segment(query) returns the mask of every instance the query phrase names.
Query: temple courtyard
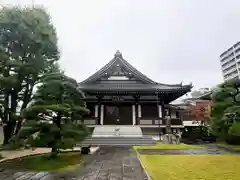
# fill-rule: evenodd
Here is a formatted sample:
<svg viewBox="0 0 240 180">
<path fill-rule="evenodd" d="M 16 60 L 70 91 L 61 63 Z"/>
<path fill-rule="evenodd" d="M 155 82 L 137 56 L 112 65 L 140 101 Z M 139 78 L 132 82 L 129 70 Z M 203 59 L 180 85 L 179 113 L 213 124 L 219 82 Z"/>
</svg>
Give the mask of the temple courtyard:
<svg viewBox="0 0 240 180">
<path fill-rule="evenodd" d="M 100 146 L 98 151 L 91 155 L 83 156 L 81 160 L 82 162 L 78 168 L 66 171 L 56 171 L 50 172 L 36 171 L 34 172 L 17 165 L 8 168 L 9 164 L 5 163 L 0 164 L 0 180 L 58 180 L 62 179 L 69 180 L 140 180 L 146 180 L 150 179 L 155 180 L 161 179 L 176 180 L 206 180 L 219 179 L 217 180 L 228 179 L 235 180 L 239 179 L 240 173 L 240 154 L 237 152 L 227 150 L 219 148 L 215 145 L 187 145 L 183 144 L 175 145 L 169 145 L 158 143 L 156 145 L 144 146 Z"/>
<path fill-rule="evenodd" d="M 83 81 L 78 84 L 79 88 L 84 94 L 84 101 L 89 112 L 88 114 L 84 114 L 79 120 L 75 120 L 75 124 L 84 124 L 89 127 L 91 133 L 82 141 L 77 140 L 74 144 L 76 151 L 62 152 L 54 158 L 49 158 L 51 148 L 38 148 L 31 150 L 32 145 L 27 149 L 15 151 L 0 151 L 0 180 L 152 180 L 226 180 L 237 180 L 240 176 L 240 156 L 239 151 L 228 150 L 224 147 L 220 147 L 216 144 L 206 145 L 168 144 L 163 144 L 158 141 L 171 143 L 173 142 L 178 143 L 185 128 L 197 126 L 192 120 L 186 121 L 186 114 L 184 110 L 170 103 L 191 91 L 192 87 L 192 83 L 186 84 L 168 84 L 156 82 L 140 72 L 124 59 L 122 53 L 117 51 L 112 59 L 106 65 Z M 93 153 L 84 155 L 80 153 L 80 148 L 84 146 L 86 150 L 88 145 L 96 149 Z M 171 142 L 166 134 L 174 135 Z M 64 120 L 63 118 L 61 127 L 67 127 Z M 0 143 L 1 141 L 2 132 L 0 129 Z M 54 123 L 47 120 L 48 124 Z"/>
</svg>

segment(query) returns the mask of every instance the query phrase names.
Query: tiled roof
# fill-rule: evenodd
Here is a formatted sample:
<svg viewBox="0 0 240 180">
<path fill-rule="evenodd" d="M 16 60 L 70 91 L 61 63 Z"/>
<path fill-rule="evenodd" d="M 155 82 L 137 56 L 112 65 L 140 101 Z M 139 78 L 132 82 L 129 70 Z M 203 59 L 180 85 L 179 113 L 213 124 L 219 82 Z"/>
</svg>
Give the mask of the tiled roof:
<svg viewBox="0 0 240 180">
<path fill-rule="evenodd" d="M 118 91 L 124 90 L 135 91 L 133 90 L 146 91 L 155 91 L 159 90 L 160 91 L 179 90 L 188 92 L 192 89 L 192 84 L 186 85 L 182 85 L 182 83 L 176 84 L 168 84 L 158 83 L 152 80 L 143 74 L 135 68 L 124 59 L 123 60 L 122 54 L 118 51 L 117 51 L 114 57 L 111 61 L 98 71 L 88 78 L 79 84 L 80 88 L 83 90 L 120 90 Z M 116 73 L 114 68 L 118 67 L 117 68 L 118 73 L 125 73 L 130 74 L 139 82 L 132 83 L 129 81 L 128 83 L 124 83 L 120 81 L 116 81 L 108 83 L 101 81 L 100 83 L 96 83 L 96 81 L 101 79 L 101 77 L 103 77 L 112 73 Z M 123 69 L 126 72 L 122 72 Z M 114 69 L 113 71 L 111 70 Z"/>
<path fill-rule="evenodd" d="M 143 74 L 135 68 L 124 59 L 123 59 L 122 55 L 118 50 L 115 54 L 114 58 L 108 63 L 103 67 L 91 76 L 82 82 L 83 83 L 88 83 L 97 79 L 101 76 L 117 62 L 119 62 L 127 69 L 133 74 L 138 77 L 142 80 L 146 82 L 151 84 L 155 84 L 157 82 L 155 82 Z"/>
<path fill-rule="evenodd" d="M 134 90 L 132 91 L 136 90 L 151 91 L 155 91 L 159 90 L 162 91 L 167 90 L 165 91 L 172 90 L 190 90 L 191 88 L 191 86 L 190 85 L 180 86 L 170 86 L 159 84 L 80 84 L 80 88 L 83 90 Z"/>
</svg>

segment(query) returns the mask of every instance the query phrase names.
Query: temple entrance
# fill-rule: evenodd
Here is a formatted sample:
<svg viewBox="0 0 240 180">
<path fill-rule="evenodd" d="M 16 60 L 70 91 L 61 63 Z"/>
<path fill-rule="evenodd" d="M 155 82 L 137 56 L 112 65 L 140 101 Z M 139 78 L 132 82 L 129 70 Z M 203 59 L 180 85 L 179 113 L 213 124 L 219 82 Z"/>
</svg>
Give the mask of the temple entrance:
<svg viewBox="0 0 240 180">
<path fill-rule="evenodd" d="M 104 119 L 103 124 L 106 125 L 116 125 L 119 118 L 119 108 L 116 106 L 108 106 L 106 105 L 104 109 Z"/>
<path fill-rule="evenodd" d="M 105 105 L 104 112 L 104 119 L 103 124 L 106 125 L 132 125 L 132 109 L 131 105 Z"/>
<path fill-rule="evenodd" d="M 130 105 L 123 105 L 125 106 L 120 106 L 119 109 L 120 125 L 132 125 L 132 106 Z"/>
</svg>

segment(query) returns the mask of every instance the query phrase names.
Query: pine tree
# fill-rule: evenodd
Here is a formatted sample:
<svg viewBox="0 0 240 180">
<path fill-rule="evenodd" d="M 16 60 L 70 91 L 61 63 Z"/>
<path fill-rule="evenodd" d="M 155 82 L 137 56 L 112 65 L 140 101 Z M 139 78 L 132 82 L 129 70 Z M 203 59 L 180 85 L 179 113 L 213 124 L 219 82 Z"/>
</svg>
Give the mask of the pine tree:
<svg viewBox="0 0 240 180">
<path fill-rule="evenodd" d="M 73 148 L 76 143 L 82 141 L 88 134 L 87 128 L 84 125 L 75 123 L 79 120 L 81 120 L 83 115 L 90 112 L 86 109 L 86 105 L 84 101 L 84 96 L 83 92 L 79 90 L 77 82 L 73 79 L 68 77 L 62 73 L 56 72 L 57 73 L 46 74 L 42 79 L 41 84 L 33 98 L 33 100 L 25 110 L 24 112 L 24 116 L 26 119 L 25 126 L 15 138 L 15 141 L 32 146 L 52 147 L 52 156 L 54 157 L 58 154 L 60 149 L 68 149 Z"/>
<path fill-rule="evenodd" d="M 216 92 L 212 95 L 213 104 L 211 108 L 211 113 L 210 115 L 212 124 L 211 125 L 212 131 L 220 138 L 227 141 L 232 141 L 232 143 L 239 143 L 240 145 L 240 80 L 237 79 L 235 80 L 228 81 L 220 85 Z"/>
<path fill-rule="evenodd" d="M 10 138 L 15 134 L 16 134 L 21 127 L 22 121 L 22 117 L 19 116 L 19 112 L 26 108 L 27 105 L 31 99 L 33 89 L 41 76 L 55 66 L 59 58 L 59 53 L 57 45 L 57 37 L 56 32 L 49 15 L 42 7 L 13 7 L 8 6 L 0 8 L 0 96 L 2 96 L 1 109 L 1 118 L 4 124 L 3 128 L 4 136 L 4 144 L 8 144 Z"/>
</svg>

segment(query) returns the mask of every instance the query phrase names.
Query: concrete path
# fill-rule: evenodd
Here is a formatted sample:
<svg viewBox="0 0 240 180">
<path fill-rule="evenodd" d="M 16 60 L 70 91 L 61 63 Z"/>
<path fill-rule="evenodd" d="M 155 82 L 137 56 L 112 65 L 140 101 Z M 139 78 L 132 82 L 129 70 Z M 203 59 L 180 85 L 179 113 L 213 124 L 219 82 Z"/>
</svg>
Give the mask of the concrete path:
<svg viewBox="0 0 240 180">
<path fill-rule="evenodd" d="M 86 163 L 79 169 L 73 172 L 69 173 L 59 173 L 37 172 L 16 172 L 9 170 L 0 169 L 0 180 L 147 180 L 147 176 L 141 166 L 136 154 L 132 149 L 132 147 L 101 147 L 95 154 L 86 156 L 85 161 Z"/>
</svg>

